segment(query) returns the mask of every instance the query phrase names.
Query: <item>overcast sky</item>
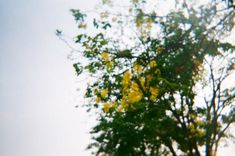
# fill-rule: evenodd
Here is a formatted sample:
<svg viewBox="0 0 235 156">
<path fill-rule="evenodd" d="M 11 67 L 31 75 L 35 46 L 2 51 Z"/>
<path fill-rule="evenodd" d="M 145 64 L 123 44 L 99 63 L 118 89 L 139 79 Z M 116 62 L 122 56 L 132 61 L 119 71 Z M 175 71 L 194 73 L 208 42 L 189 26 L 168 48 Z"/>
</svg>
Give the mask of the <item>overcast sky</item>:
<svg viewBox="0 0 235 156">
<path fill-rule="evenodd" d="M 88 152 L 85 151 L 85 147 L 90 143 L 88 132 L 94 121 L 80 108 L 75 108 L 74 106 L 82 103 L 83 99 L 78 95 L 77 88 L 82 88 L 81 84 L 77 83 L 75 74 L 70 60 L 66 59 L 70 49 L 56 37 L 54 33 L 57 28 L 64 30 L 67 34 L 72 34 L 76 32 L 76 27 L 73 18 L 68 10 L 74 8 L 91 9 L 97 0 L 0 0 L 0 97 L 0 156 L 89 156 Z M 230 146 L 230 150 L 224 150 L 221 155 L 232 156 L 235 148 Z"/>
<path fill-rule="evenodd" d="M 78 96 L 77 88 L 81 87 L 76 81 L 76 77 L 70 60 L 66 59 L 70 49 L 55 36 L 55 30 L 58 28 L 63 30 L 69 34 L 73 34 L 76 30 L 76 25 L 68 9 L 75 8 L 89 9 L 93 5 L 95 1 L 89 0 L 84 1 L 80 0 L 0 0 L 0 96 L 0 156 L 87 156 L 90 154 L 85 154 L 85 148 L 89 142 L 89 137 L 88 132 L 92 122 L 81 108 L 76 109 L 74 106 L 81 102 L 82 98 Z"/>
</svg>

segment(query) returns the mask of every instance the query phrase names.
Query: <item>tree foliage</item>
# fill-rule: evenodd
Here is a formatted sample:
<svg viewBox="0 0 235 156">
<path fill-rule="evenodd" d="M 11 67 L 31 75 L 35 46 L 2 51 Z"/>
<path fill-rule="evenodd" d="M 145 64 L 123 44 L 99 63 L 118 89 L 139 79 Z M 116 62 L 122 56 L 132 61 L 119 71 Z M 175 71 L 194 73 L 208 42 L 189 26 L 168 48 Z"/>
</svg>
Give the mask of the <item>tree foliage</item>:
<svg viewBox="0 0 235 156">
<path fill-rule="evenodd" d="M 99 17 L 94 18 L 92 24 L 85 20 L 86 15 L 77 10 L 71 10 L 79 27 L 79 33 L 76 37 L 76 43 L 80 46 L 78 51 L 84 61 L 75 62 L 74 67 L 78 75 L 83 74 L 88 74 L 93 78 L 86 91 L 87 105 L 88 110 L 96 110 L 98 123 L 92 130 L 94 142 L 90 144 L 88 148 L 94 150 L 94 155 L 135 156 L 180 155 L 197 156 L 201 155 L 216 156 L 220 141 L 231 137 L 227 130 L 235 121 L 235 109 L 234 105 L 235 95 L 235 86 L 226 82 L 233 80 L 235 65 L 234 45 L 224 41 L 223 37 L 229 34 L 233 27 L 234 11 L 232 7 L 227 7 L 220 2 L 215 1 L 200 5 L 195 2 L 176 1 L 173 9 L 165 13 L 159 8 L 161 4 L 153 1 L 135 0 L 126 1 L 120 4 L 120 1 L 102 0 L 102 10 L 97 10 L 92 13 L 99 13 Z M 86 28 L 92 25 L 96 33 L 89 33 Z"/>
</svg>

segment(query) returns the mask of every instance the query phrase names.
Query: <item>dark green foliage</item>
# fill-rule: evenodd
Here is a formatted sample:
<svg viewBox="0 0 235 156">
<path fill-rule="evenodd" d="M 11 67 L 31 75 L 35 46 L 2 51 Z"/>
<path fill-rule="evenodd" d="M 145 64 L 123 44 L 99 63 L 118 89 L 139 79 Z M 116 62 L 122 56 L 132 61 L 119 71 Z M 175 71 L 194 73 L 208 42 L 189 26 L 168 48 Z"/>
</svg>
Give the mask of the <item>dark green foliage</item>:
<svg viewBox="0 0 235 156">
<path fill-rule="evenodd" d="M 80 63 L 75 63 L 77 64 L 73 64 L 73 66 L 78 76 L 82 73 L 83 69 L 83 68 Z"/>
<path fill-rule="evenodd" d="M 74 17 L 76 22 L 84 22 L 84 18 L 86 15 L 80 12 L 80 10 L 71 9 L 70 11 L 71 11 Z"/>
</svg>

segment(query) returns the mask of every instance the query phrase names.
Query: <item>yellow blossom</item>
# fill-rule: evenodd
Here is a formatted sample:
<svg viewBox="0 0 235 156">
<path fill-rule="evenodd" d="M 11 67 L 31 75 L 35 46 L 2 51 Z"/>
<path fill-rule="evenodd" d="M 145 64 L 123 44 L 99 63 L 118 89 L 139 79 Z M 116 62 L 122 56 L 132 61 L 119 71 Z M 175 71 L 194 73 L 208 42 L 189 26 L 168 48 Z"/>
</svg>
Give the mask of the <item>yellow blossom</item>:
<svg viewBox="0 0 235 156">
<path fill-rule="evenodd" d="M 197 133 L 199 137 L 203 137 L 205 135 L 202 129 L 197 129 Z"/>
<path fill-rule="evenodd" d="M 136 73 L 141 74 L 142 72 L 142 66 L 136 63 L 135 63 L 133 67 L 133 69 Z"/>
<path fill-rule="evenodd" d="M 108 113 L 110 109 L 110 104 L 108 103 L 104 103 L 103 106 L 103 111 L 106 113 Z"/>
<path fill-rule="evenodd" d="M 120 104 L 117 109 L 117 112 L 123 112 L 124 109 L 123 108 Z"/>
<path fill-rule="evenodd" d="M 123 108 L 127 108 L 128 104 L 127 106 L 127 101 L 125 96 L 123 96 L 123 98 L 121 100 L 120 104 L 122 107 Z"/>
<path fill-rule="evenodd" d="M 117 104 L 115 103 L 117 102 L 108 102 L 103 104 L 103 109 L 105 113 L 111 112 L 110 111 L 110 109 L 115 108 Z"/>
<path fill-rule="evenodd" d="M 101 102 L 101 98 L 99 97 L 96 98 L 96 103 L 100 103 Z"/>
<path fill-rule="evenodd" d="M 123 76 L 122 83 L 124 87 L 128 87 L 126 86 L 130 83 L 131 75 L 129 71 L 126 71 Z"/>
<path fill-rule="evenodd" d="M 110 71 L 112 69 L 113 65 L 111 61 L 108 61 L 106 65 L 107 70 Z"/>
<path fill-rule="evenodd" d="M 144 90 L 146 89 L 145 84 L 145 78 L 143 77 L 141 77 L 140 80 L 141 85 Z"/>
<path fill-rule="evenodd" d="M 159 90 L 157 89 L 159 88 L 154 87 L 150 87 L 150 94 L 151 92 L 150 100 L 153 101 L 155 100 L 158 95 Z"/>
<path fill-rule="evenodd" d="M 152 27 L 152 21 L 150 17 L 149 20 L 148 18 L 146 24 L 147 22 L 146 27 L 146 28 L 151 29 Z"/>
<path fill-rule="evenodd" d="M 142 93 L 140 92 L 130 92 L 128 95 L 128 102 L 133 103 L 139 102 L 142 98 Z"/>
<path fill-rule="evenodd" d="M 104 98 L 106 98 L 108 94 L 108 90 L 107 89 L 103 89 L 101 93 L 101 97 Z"/>
<path fill-rule="evenodd" d="M 151 101 L 155 101 L 156 98 L 152 95 L 151 94 L 150 99 Z"/>
<path fill-rule="evenodd" d="M 117 103 L 115 102 L 110 102 L 110 107 L 113 108 L 117 106 Z"/>
<path fill-rule="evenodd" d="M 104 62 L 105 60 L 105 62 L 109 61 L 109 54 L 106 52 L 102 52 L 101 56 Z"/>
<path fill-rule="evenodd" d="M 161 73 L 159 68 L 158 67 L 155 71 L 156 75 L 158 73 Z"/>
<path fill-rule="evenodd" d="M 148 66 L 152 68 L 157 66 L 157 64 L 155 60 L 151 60 L 148 65 Z"/>
<path fill-rule="evenodd" d="M 157 96 L 158 94 L 158 88 L 154 87 L 150 87 L 150 92 L 153 96 Z"/>
<path fill-rule="evenodd" d="M 143 95 L 140 89 L 139 88 L 138 84 L 136 83 L 132 83 L 131 85 L 130 92 L 128 94 L 128 102 L 132 103 L 139 102 L 142 98 Z"/>
<path fill-rule="evenodd" d="M 137 92 L 139 91 L 139 87 L 137 83 L 133 82 L 131 85 L 131 90 Z"/>
</svg>

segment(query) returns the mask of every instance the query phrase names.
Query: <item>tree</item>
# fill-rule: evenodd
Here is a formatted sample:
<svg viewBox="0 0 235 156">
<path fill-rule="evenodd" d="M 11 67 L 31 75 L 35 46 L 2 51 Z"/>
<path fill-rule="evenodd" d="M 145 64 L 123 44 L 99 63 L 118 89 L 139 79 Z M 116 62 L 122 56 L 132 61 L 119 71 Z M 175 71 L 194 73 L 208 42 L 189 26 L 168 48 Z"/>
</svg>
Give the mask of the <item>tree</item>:
<svg viewBox="0 0 235 156">
<path fill-rule="evenodd" d="M 233 0 L 222 0 L 225 1 L 227 3 L 227 7 L 230 8 L 234 8 L 235 6 L 235 1 Z"/>
<path fill-rule="evenodd" d="M 197 155 L 215 156 L 221 140 L 232 138 L 227 130 L 235 121 L 235 109 L 234 105 L 235 95 L 235 84 L 225 84 L 233 75 L 235 67 L 234 62 L 234 54 L 235 46 L 222 40 L 224 36 L 228 35 L 233 27 L 232 21 L 235 15 L 232 7 L 223 8 L 222 2 L 213 2 L 201 5 L 194 3 L 187 3 L 183 1 L 176 1 L 174 10 L 164 14 L 157 10 L 154 3 L 142 0 L 132 0 L 119 5 L 118 1 L 102 0 L 103 7 L 99 17 L 93 19 L 93 25 L 96 30 L 96 34 L 89 34 L 86 30 L 86 15 L 77 10 L 71 10 L 79 27 L 80 32 L 76 37 L 76 42 L 79 46 L 79 50 L 75 50 L 87 61 L 75 62 L 74 67 L 78 75 L 85 73 L 90 75 L 93 79 L 87 88 L 86 94 L 88 111 L 96 111 L 98 123 L 92 130 L 94 142 L 87 148 L 95 149 L 94 154 L 99 155 L 131 156 L 138 155 L 142 156 L 155 155 L 186 155 L 190 156 Z"/>
</svg>

